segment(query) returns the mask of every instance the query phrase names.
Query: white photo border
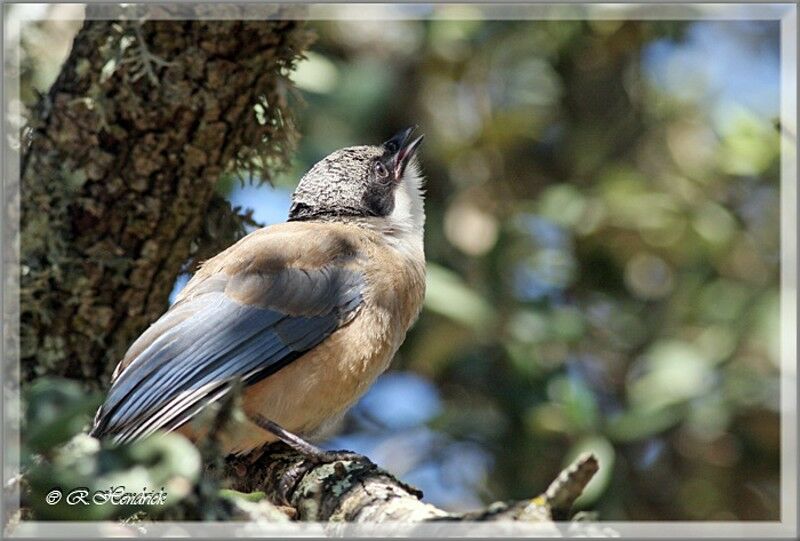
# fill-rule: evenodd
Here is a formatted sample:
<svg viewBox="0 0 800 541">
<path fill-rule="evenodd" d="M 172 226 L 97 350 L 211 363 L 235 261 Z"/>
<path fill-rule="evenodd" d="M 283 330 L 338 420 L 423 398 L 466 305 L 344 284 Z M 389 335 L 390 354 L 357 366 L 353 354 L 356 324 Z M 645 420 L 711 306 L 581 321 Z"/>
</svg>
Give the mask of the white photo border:
<svg viewBox="0 0 800 541">
<path fill-rule="evenodd" d="M 781 327 L 781 478 L 780 521 L 746 522 L 566 522 L 547 525 L 508 523 L 353 524 L 321 523 L 149 522 L 129 526 L 114 522 L 21 522 L 5 534 L 14 537 L 78 538 L 109 537 L 383 537 L 387 536 L 444 537 L 624 537 L 797 538 L 798 532 L 797 322 L 797 260 L 797 29 L 798 11 L 795 3 L 699 3 L 663 4 L 647 3 L 477 4 L 473 3 L 431 4 L 301 4 L 285 4 L 293 19 L 316 20 L 349 19 L 384 20 L 481 18 L 499 20 L 574 20 L 578 19 L 665 20 L 780 20 L 781 89 L 780 100 L 781 152 L 781 284 L 780 305 Z M 3 271 L 2 411 L 3 425 L 3 482 L 16 478 L 19 470 L 18 445 L 8 445 L 19 438 L 20 403 L 18 394 L 19 278 L 19 36 L 25 25 L 34 20 L 17 18 L 6 3 L 3 8 L 3 181 L 2 185 L 3 233 L 2 237 Z M 247 4 L 244 19 L 274 19 L 274 5 Z M 13 490 L 2 490 L 4 515 L 19 507 L 19 497 Z M 133 13 L 153 7 L 143 3 L 129 5 Z M 163 10 L 158 18 L 171 18 Z"/>
</svg>

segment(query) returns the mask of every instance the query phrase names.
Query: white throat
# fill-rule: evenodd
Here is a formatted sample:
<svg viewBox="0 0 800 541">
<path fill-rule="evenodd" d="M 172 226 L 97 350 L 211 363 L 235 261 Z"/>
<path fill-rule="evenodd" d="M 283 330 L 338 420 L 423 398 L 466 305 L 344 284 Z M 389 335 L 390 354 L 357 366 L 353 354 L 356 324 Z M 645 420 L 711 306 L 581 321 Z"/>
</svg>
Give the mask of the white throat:
<svg viewBox="0 0 800 541">
<path fill-rule="evenodd" d="M 424 255 L 423 242 L 425 217 L 423 191 L 423 179 L 416 157 L 407 166 L 402 179 L 395 193 L 394 209 L 387 217 L 384 233 L 389 243 L 397 249 L 412 256 Z"/>
</svg>

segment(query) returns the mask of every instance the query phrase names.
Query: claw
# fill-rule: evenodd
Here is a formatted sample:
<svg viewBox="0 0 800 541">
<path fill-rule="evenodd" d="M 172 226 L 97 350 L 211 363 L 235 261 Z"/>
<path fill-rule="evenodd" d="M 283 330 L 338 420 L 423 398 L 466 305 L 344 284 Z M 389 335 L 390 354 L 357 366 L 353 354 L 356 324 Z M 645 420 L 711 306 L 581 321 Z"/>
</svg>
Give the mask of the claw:
<svg viewBox="0 0 800 541">
<path fill-rule="evenodd" d="M 309 456 L 310 460 L 314 461 L 318 464 L 324 463 L 343 462 L 353 462 L 372 467 L 376 467 L 376 465 L 368 458 L 360 454 L 351 451 L 343 450 L 328 451 L 320 450 L 321 452 L 313 456 Z"/>
</svg>

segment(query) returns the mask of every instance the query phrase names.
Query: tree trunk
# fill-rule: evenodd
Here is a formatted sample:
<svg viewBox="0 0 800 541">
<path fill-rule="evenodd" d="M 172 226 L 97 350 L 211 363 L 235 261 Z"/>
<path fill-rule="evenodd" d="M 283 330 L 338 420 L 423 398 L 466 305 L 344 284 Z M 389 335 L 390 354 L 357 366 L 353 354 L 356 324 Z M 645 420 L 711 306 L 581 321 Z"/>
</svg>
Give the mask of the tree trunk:
<svg viewBox="0 0 800 541">
<path fill-rule="evenodd" d="M 246 169 L 264 177 L 286 163 L 296 137 L 288 100 L 291 85 L 286 76 L 310 42 L 310 33 L 298 21 L 228 20 L 139 20 L 87 20 L 74 40 L 73 48 L 49 94 L 42 99 L 31 120 L 21 166 L 21 377 L 23 382 L 42 374 L 72 377 L 95 387 L 102 385 L 133 339 L 164 312 L 174 281 L 188 261 L 202 259 L 232 243 L 241 232 L 241 221 L 214 189 L 223 175 Z M 121 7 L 89 7 L 107 16 Z M 221 7 L 227 17 L 235 17 L 238 7 Z"/>
</svg>

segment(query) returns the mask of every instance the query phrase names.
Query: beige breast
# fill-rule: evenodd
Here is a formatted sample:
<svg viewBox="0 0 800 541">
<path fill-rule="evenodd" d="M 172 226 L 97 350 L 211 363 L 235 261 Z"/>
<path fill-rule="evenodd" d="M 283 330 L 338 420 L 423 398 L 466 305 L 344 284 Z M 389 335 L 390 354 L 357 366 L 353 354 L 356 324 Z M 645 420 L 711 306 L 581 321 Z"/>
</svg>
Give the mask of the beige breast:
<svg viewBox="0 0 800 541">
<path fill-rule="evenodd" d="M 242 408 L 247 416 L 259 414 L 277 423 L 289 431 L 307 436 L 343 414 L 372 384 L 379 375 L 387 368 L 409 329 L 418 316 L 425 294 L 424 257 L 401 253 L 386 245 L 376 233 L 360 227 L 350 226 L 354 231 L 351 237 L 358 246 L 367 284 L 363 302 L 354 318 L 309 352 L 263 380 L 245 389 L 243 393 Z M 275 440 L 274 436 L 251 423 L 243 422 L 233 428 L 220 439 L 229 452 L 244 452 Z M 191 423 L 178 430 L 188 436 L 197 436 Z"/>
</svg>

